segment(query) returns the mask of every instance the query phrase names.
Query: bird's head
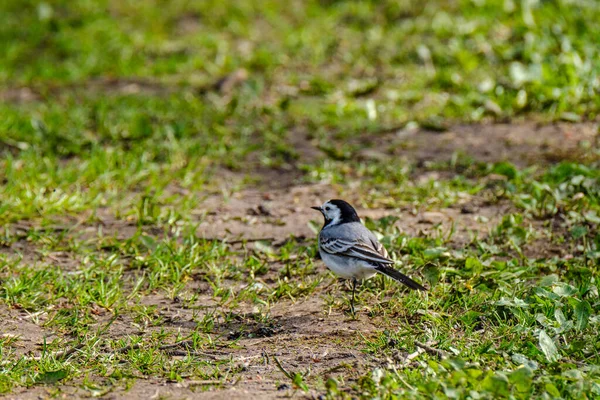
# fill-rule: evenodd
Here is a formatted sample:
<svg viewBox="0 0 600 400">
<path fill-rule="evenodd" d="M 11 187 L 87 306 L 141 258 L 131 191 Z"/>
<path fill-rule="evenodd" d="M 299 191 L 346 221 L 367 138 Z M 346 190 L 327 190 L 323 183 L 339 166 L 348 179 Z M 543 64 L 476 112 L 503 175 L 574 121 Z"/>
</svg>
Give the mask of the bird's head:
<svg viewBox="0 0 600 400">
<path fill-rule="evenodd" d="M 310 207 L 321 212 L 325 220 L 324 226 L 335 225 L 350 222 L 361 222 L 355 210 L 350 204 L 343 200 L 335 199 L 325 202 L 322 206 Z"/>
</svg>

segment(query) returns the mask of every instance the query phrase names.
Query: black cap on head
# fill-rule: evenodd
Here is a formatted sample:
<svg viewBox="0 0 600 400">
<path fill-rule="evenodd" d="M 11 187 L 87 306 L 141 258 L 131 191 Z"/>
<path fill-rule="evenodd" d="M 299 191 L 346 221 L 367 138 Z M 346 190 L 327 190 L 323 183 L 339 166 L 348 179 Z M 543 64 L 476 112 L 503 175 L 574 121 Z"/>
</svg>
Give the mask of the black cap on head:
<svg viewBox="0 0 600 400">
<path fill-rule="evenodd" d="M 339 208 L 341 215 L 341 223 L 352 222 L 360 222 L 360 219 L 355 209 L 347 202 L 343 200 L 339 199 L 333 199 L 328 202 Z"/>
</svg>

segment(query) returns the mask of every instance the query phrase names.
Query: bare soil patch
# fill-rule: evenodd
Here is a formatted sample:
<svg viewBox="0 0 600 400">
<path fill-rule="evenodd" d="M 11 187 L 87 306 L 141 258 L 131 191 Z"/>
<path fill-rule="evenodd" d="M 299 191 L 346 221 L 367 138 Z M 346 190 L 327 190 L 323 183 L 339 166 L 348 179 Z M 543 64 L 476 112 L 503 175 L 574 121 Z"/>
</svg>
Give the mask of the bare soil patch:
<svg viewBox="0 0 600 400">
<path fill-rule="evenodd" d="M 162 82 L 157 80 L 137 78 L 98 77 L 79 82 L 74 82 L 63 84 L 54 84 L 37 87 L 11 87 L 0 90 L 0 101 L 16 104 L 24 104 L 42 101 L 48 97 L 56 98 L 64 95 L 81 94 L 123 95 L 135 95 L 142 94 L 152 96 L 168 95 L 179 92 L 184 89 L 189 90 L 189 82 L 182 84 L 175 82 Z M 216 92 L 224 96 L 230 95 L 233 90 L 248 79 L 248 72 L 244 69 L 238 69 L 229 74 L 225 75 L 214 81 L 209 81 L 191 89 L 201 95 L 210 92 Z M 186 52 L 188 49 L 181 49 L 176 51 Z"/>
<path fill-rule="evenodd" d="M 45 319 L 42 315 L 34 313 L 30 313 L 24 310 L 10 309 L 4 305 L 0 305 L 0 321 L 3 321 L 0 336 L 7 337 L 11 337 L 16 339 L 13 349 L 17 355 L 25 355 L 38 353 L 43 345 L 44 341 L 51 342 L 58 337 L 56 333 L 41 326 Z"/>
<path fill-rule="evenodd" d="M 292 236 L 300 239 L 315 240 L 316 234 L 310 227 L 308 223 L 311 219 L 321 225 L 321 216 L 309 207 L 322 204 L 326 200 L 339 197 L 339 193 L 329 185 L 299 185 L 291 188 L 265 191 L 257 190 L 248 190 L 237 193 L 225 201 L 219 196 L 209 198 L 203 205 L 206 215 L 198 227 L 198 234 L 202 237 L 234 240 L 241 239 L 252 240 L 268 238 L 277 241 L 284 240 Z M 402 231 L 410 235 L 426 235 L 433 230 L 441 229 L 447 233 L 454 225 L 455 233 L 452 238 L 459 245 L 469 242 L 471 234 L 486 235 L 490 226 L 495 225 L 510 208 L 509 204 L 487 204 L 479 199 L 465 199 L 464 204 L 458 204 L 451 208 L 423 211 L 416 214 L 408 210 L 373 209 L 357 209 L 360 217 L 377 219 L 385 216 L 394 215 L 401 218 L 395 223 Z M 346 197 L 351 204 L 354 199 Z"/>
<path fill-rule="evenodd" d="M 399 157 L 418 162 L 430 162 L 449 161 L 457 151 L 478 161 L 487 162 L 509 161 L 521 167 L 537 164 L 550 164 L 564 160 L 588 160 L 592 155 L 588 148 L 590 144 L 596 144 L 599 139 L 598 122 L 541 124 L 532 122 L 520 123 L 456 125 L 443 132 L 420 129 L 404 129 L 392 130 L 378 136 L 370 135 L 359 139 L 360 143 L 368 148 L 363 153 L 363 158 Z"/>
</svg>

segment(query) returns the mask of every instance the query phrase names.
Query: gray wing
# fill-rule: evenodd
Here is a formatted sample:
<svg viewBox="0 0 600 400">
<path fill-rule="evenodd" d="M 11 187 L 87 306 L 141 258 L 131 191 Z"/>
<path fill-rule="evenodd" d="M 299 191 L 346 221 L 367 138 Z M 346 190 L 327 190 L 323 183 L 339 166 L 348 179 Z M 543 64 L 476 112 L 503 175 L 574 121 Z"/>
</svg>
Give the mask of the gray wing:
<svg viewBox="0 0 600 400">
<path fill-rule="evenodd" d="M 388 258 L 388 253 L 381 243 L 376 239 L 375 235 L 360 223 L 350 223 L 323 230 L 319 236 L 320 248 L 324 251 L 330 254 L 348 256 L 380 264 L 393 264 L 394 262 Z"/>
<path fill-rule="evenodd" d="M 375 242 L 373 244 L 377 252 L 384 257 L 389 259 L 388 253 L 384 246 L 378 241 L 375 238 Z"/>
</svg>

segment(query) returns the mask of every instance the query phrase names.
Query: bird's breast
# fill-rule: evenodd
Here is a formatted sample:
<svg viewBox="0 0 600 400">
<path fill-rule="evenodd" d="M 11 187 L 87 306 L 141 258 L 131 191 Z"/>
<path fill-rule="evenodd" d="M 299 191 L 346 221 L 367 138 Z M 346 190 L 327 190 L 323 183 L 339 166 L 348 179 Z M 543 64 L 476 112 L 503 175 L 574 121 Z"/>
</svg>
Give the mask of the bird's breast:
<svg viewBox="0 0 600 400">
<path fill-rule="evenodd" d="M 350 257 L 333 255 L 324 251 L 320 251 L 321 257 L 327 267 L 337 275 L 343 278 L 349 279 L 351 278 L 362 279 L 366 279 L 372 276 L 376 273 L 374 266 L 362 260 Z"/>
</svg>

